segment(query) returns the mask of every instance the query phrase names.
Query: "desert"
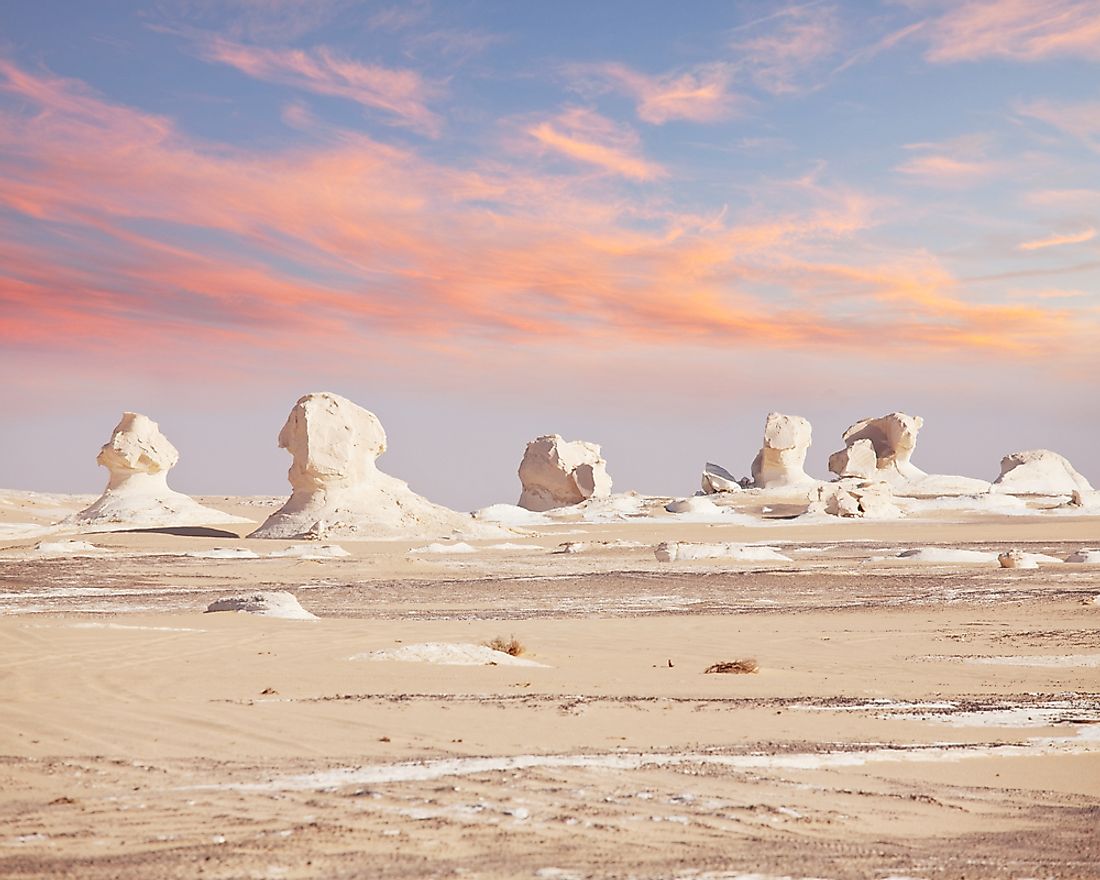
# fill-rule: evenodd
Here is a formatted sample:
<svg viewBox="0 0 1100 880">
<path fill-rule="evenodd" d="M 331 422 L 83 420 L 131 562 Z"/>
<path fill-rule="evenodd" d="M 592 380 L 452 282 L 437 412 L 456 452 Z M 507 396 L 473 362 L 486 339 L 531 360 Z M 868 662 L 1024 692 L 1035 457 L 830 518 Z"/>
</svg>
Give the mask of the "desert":
<svg viewBox="0 0 1100 880">
<path fill-rule="evenodd" d="M 547 508 L 543 490 L 536 515 L 501 502 L 471 516 L 437 507 L 374 469 L 382 429 L 374 415 L 335 395 L 306 395 L 322 405 L 299 440 L 279 439 L 292 452 L 291 487 L 324 495 L 292 509 L 319 511 L 327 526 L 295 519 L 295 538 L 267 537 L 288 508 L 280 497 L 201 497 L 167 507 L 142 503 L 106 524 L 88 519 L 86 498 L 5 490 L 0 527 L 0 696 L 3 700 L 0 875 L 14 877 L 424 877 L 474 873 L 487 877 L 993 877 L 1096 876 L 1099 739 L 1100 515 L 1072 503 L 1072 490 L 1093 491 L 1083 476 L 1067 483 L 1060 457 L 1044 486 L 917 499 L 893 494 L 896 481 L 928 478 L 893 466 L 874 491 L 890 502 L 887 515 L 820 502 L 873 481 L 873 475 L 817 481 L 781 455 L 759 488 L 752 479 L 680 499 L 605 491 Z M 540 489 L 552 484 L 549 459 L 534 476 Z M 518 473 L 526 493 L 531 446 Z M 569 463 L 558 480 L 576 493 Z M 105 449 L 128 446 L 117 430 Z M 100 454 L 117 485 L 115 458 Z M 395 520 L 392 497 L 411 517 Z"/>
</svg>

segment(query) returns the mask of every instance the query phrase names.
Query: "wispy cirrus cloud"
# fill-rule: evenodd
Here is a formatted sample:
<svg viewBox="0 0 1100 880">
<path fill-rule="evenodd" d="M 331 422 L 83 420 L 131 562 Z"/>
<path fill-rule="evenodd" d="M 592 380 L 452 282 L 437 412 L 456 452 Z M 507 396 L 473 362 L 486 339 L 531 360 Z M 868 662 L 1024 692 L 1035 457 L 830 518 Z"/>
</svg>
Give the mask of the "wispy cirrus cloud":
<svg viewBox="0 0 1100 880">
<path fill-rule="evenodd" d="M 1032 251 L 1061 246 L 1084 243 L 1093 240 L 1096 236 L 1096 230 L 1092 227 L 1072 233 L 1060 234 L 1054 234 L 1022 242 L 1017 246 L 1020 251 Z"/>
<path fill-rule="evenodd" d="M 652 180 L 666 176 L 667 172 L 658 164 L 644 158 L 641 152 L 641 143 L 636 133 L 626 126 L 617 123 L 591 110 L 583 108 L 571 108 L 550 119 L 526 127 L 526 133 L 544 148 L 581 163 L 597 167 L 617 175 L 643 181 Z"/>
<path fill-rule="evenodd" d="M 1100 150 L 1100 101 L 1064 102 L 1045 100 L 1037 100 L 1018 104 L 1015 109 L 1019 115 L 1040 121 L 1080 140 L 1094 150 Z"/>
<path fill-rule="evenodd" d="M 728 64 L 718 63 L 699 65 L 690 69 L 655 75 L 647 74 L 620 63 L 610 62 L 601 64 L 571 65 L 568 75 L 588 88 L 608 88 L 631 97 L 635 102 L 637 116 L 645 122 L 659 125 L 675 120 L 708 123 L 724 120 L 734 115 L 746 99 L 731 90 L 732 71 Z"/>
<path fill-rule="evenodd" d="M 927 184 L 948 188 L 963 188 L 980 184 L 990 178 L 1006 172 L 1010 166 L 1006 161 L 989 157 L 991 142 L 988 136 L 979 134 L 962 136 L 944 141 L 907 144 L 905 149 L 915 154 L 894 168 L 899 173 Z"/>
<path fill-rule="evenodd" d="M 737 30 L 730 43 L 737 69 L 743 69 L 756 85 L 772 94 L 781 95 L 811 91 L 820 86 L 821 80 L 813 74 L 826 62 L 834 57 L 844 37 L 836 7 L 818 2 L 811 2 L 787 7 L 759 21 Z"/>
<path fill-rule="evenodd" d="M 428 103 L 442 94 L 442 86 L 426 79 L 416 71 L 363 63 L 346 57 L 326 47 L 309 49 L 267 48 L 235 42 L 219 36 L 205 36 L 197 43 L 200 56 L 205 60 L 230 66 L 254 78 L 318 94 L 344 98 L 371 110 L 379 111 L 394 124 L 403 125 L 430 136 L 439 136 L 443 119 L 428 107 Z"/>
<path fill-rule="evenodd" d="M 1002 58 L 1016 61 L 1031 62 L 1060 57 L 1075 57 L 1100 61 L 1100 5 L 1093 0 L 965 0 L 951 6 L 948 11 L 932 20 L 924 32 L 930 43 L 925 56 L 928 60 L 939 63 L 971 61 L 989 58 Z"/>
</svg>

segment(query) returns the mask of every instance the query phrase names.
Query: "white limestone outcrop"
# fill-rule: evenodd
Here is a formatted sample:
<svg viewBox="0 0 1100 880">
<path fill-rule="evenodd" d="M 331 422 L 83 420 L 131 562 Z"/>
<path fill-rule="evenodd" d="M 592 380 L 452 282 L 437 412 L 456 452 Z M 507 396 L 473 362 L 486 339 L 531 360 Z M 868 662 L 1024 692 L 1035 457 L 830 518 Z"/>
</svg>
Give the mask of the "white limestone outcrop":
<svg viewBox="0 0 1100 880">
<path fill-rule="evenodd" d="M 528 443 L 518 471 L 522 487 L 518 507 L 537 512 L 575 505 L 591 498 L 601 499 L 611 496 L 612 481 L 606 470 L 606 461 L 602 458 L 600 445 L 584 441 L 566 441 L 558 434 L 542 436 Z"/>
<path fill-rule="evenodd" d="M 501 528 L 476 523 L 472 517 L 429 502 L 409 489 L 408 484 L 377 469 L 376 459 L 386 451 L 387 440 L 383 427 L 374 414 L 339 395 L 323 392 L 305 395 L 297 401 L 279 435 L 277 443 L 294 457 L 288 476 L 293 491 L 288 501 L 256 530 L 251 537 L 288 538 L 339 536 L 380 539 L 435 537 L 457 531 L 476 536 L 501 535 Z"/>
<path fill-rule="evenodd" d="M 896 519 L 904 514 L 895 502 L 889 487 L 885 483 L 850 479 L 845 479 L 839 482 L 819 486 L 807 512 L 849 518 L 880 519 Z"/>
<path fill-rule="evenodd" d="M 928 474 L 912 463 L 911 459 L 916 446 L 917 436 L 924 423 L 921 417 L 895 411 L 882 417 L 862 419 L 844 431 L 845 448 L 831 455 L 828 462 L 829 470 L 840 478 L 854 477 L 888 483 L 897 496 L 923 498 L 986 494 L 990 489 L 990 483 L 984 480 L 954 475 Z"/>
<path fill-rule="evenodd" d="M 153 528 L 251 521 L 200 504 L 190 497 L 168 488 L 167 474 L 179 459 L 179 454 L 152 419 L 139 413 L 125 412 L 113 431 L 110 440 L 101 448 L 96 461 L 110 472 L 108 483 L 102 495 L 93 503 L 65 521 L 70 524 L 111 528 Z"/>
<path fill-rule="evenodd" d="M 763 446 L 752 463 L 752 473 L 753 483 L 756 488 L 783 488 L 809 486 L 818 482 L 804 472 L 804 463 L 811 441 L 811 424 L 804 418 L 772 412 L 766 418 Z"/>
<path fill-rule="evenodd" d="M 293 594 L 285 591 L 259 591 L 250 593 L 220 598 L 209 604 L 205 613 L 228 612 L 238 612 L 285 619 L 306 620 L 317 619 L 315 615 L 304 609 Z"/>
<path fill-rule="evenodd" d="M 703 471 L 701 482 L 701 487 L 704 494 L 708 495 L 723 492 L 738 491 L 742 488 L 739 482 L 728 470 L 714 463 L 707 462 Z"/>
<path fill-rule="evenodd" d="M 1000 476 L 993 482 L 993 491 L 1006 494 L 1051 496 L 1068 495 L 1078 492 L 1080 498 L 1093 491 L 1087 479 L 1077 472 L 1066 458 L 1050 450 L 1038 449 L 1012 453 L 1002 458 Z"/>
</svg>

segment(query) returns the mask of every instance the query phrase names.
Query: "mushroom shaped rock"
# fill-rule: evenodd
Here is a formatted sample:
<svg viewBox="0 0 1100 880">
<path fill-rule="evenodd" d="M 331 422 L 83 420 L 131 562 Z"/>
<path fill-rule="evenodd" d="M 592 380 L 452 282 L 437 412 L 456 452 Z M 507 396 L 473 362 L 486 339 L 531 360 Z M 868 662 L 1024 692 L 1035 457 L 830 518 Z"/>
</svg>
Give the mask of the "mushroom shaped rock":
<svg viewBox="0 0 1100 880">
<path fill-rule="evenodd" d="M 1050 496 L 1071 495 L 1076 491 L 1082 498 L 1093 490 L 1088 481 L 1076 471 L 1067 459 L 1051 450 L 1039 449 L 1012 453 L 1002 458 L 1000 475 L 994 482 L 992 491 L 1005 494 Z"/>
<path fill-rule="evenodd" d="M 575 505 L 591 498 L 607 498 L 611 495 L 612 481 L 606 470 L 606 462 L 601 456 L 600 445 L 584 441 L 565 441 L 559 434 L 542 436 L 528 443 L 517 473 L 523 487 L 518 503 L 519 507 L 538 512 Z"/>
<path fill-rule="evenodd" d="M 459 531 L 470 535 L 502 533 L 500 528 L 476 523 L 470 516 L 429 502 L 409 489 L 406 483 L 379 471 L 375 461 L 386 449 L 386 434 L 375 414 L 334 393 L 314 393 L 303 396 L 295 405 L 278 436 L 278 444 L 294 457 L 288 476 L 293 491 L 287 502 L 267 519 L 251 536 L 263 538 L 297 538 L 323 535 L 368 538 L 432 537 Z"/>
<path fill-rule="evenodd" d="M 701 482 L 701 487 L 704 494 L 708 495 L 731 491 L 740 491 L 742 487 L 736 478 L 726 469 L 716 464 L 707 462 L 703 471 Z"/>
<path fill-rule="evenodd" d="M 772 412 L 766 418 L 763 446 L 751 465 L 753 485 L 757 488 L 805 487 L 819 482 L 804 472 L 804 463 L 811 441 L 811 425 L 805 418 Z"/>
<path fill-rule="evenodd" d="M 97 462 L 109 471 L 108 483 L 103 493 L 94 503 L 70 517 L 67 522 L 81 526 L 164 527 L 251 521 L 200 504 L 188 496 L 170 489 L 167 483 L 168 472 L 179 461 L 179 454 L 152 419 L 139 413 L 125 412 L 97 457 Z"/>
<path fill-rule="evenodd" d="M 913 465 L 910 460 L 916 445 L 917 436 L 923 424 L 923 418 L 895 412 L 882 417 L 863 419 L 849 427 L 844 433 L 845 449 L 829 457 L 829 469 L 839 476 L 877 477 L 891 483 L 916 481 L 925 476 L 925 472 Z M 852 449 L 863 440 L 869 441 L 874 451 L 876 472 L 845 474 L 845 470 L 854 467 L 862 472 L 867 470 L 867 452 L 865 444 L 858 449 Z"/>
</svg>

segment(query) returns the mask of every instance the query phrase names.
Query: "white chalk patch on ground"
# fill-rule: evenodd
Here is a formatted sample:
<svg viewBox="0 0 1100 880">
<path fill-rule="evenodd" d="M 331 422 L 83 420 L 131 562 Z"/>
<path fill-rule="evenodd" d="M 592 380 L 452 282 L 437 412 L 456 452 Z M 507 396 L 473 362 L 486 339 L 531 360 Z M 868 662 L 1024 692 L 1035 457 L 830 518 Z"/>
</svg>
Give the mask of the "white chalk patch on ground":
<svg viewBox="0 0 1100 880">
<path fill-rule="evenodd" d="M 928 722 L 958 728 L 1021 728 L 1046 727 L 1066 723 L 1091 723 L 1100 720 L 1100 703 L 1094 700 L 1057 700 L 1031 706 L 1003 705 L 977 709 L 959 709 L 960 703 L 953 701 L 896 701 L 884 698 L 865 702 L 827 706 L 801 705 L 794 708 L 806 711 L 867 712 L 880 719 Z"/>
<path fill-rule="evenodd" d="M 532 551 L 543 552 L 545 548 L 538 545 L 529 545 L 510 542 L 487 545 L 482 549 L 490 550 L 507 551 Z"/>
<path fill-rule="evenodd" d="M 436 554 L 465 554 L 478 552 L 476 548 L 465 542 L 459 542 L 448 544 L 436 542 L 423 547 L 413 548 L 409 550 L 409 555 Z"/>
<path fill-rule="evenodd" d="M 981 758 L 1035 757 L 1050 755 L 1100 753 L 1100 729 L 1085 727 L 1073 737 L 1033 738 L 1021 745 L 947 745 L 883 747 L 861 751 L 844 751 L 766 755 L 720 755 L 705 753 L 633 753 L 499 756 L 445 759 L 338 768 L 312 773 L 282 777 L 259 783 L 229 783 L 195 788 L 246 791 L 301 791 L 333 789 L 348 785 L 428 781 L 455 776 L 534 769 L 588 768 L 627 771 L 653 767 L 716 766 L 739 770 L 813 770 L 854 767 L 891 762 L 920 763 L 939 763 Z"/>
<path fill-rule="evenodd" d="M 245 548 L 214 548 L 207 550 L 194 551 L 186 552 L 184 555 L 191 558 L 208 559 L 259 559 L 260 555 L 253 551 Z"/>
<path fill-rule="evenodd" d="M 783 555 L 774 547 L 736 543 L 716 543 L 712 544 L 679 542 L 663 542 L 654 549 L 655 558 L 661 562 L 709 559 L 720 559 L 744 562 L 791 562 L 790 557 Z"/>
<path fill-rule="evenodd" d="M 350 553 L 341 546 L 333 544 L 293 544 L 282 550 L 274 551 L 267 555 L 272 558 L 298 558 L 308 560 L 315 560 L 351 557 Z"/>
<path fill-rule="evenodd" d="M 89 542 L 76 540 L 67 540 L 56 542 L 39 542 L 34 549 L 34 554 L 52 556 L 57 555 L 78 556 L 102 554 L 111 552 L 108 548 L 100 547 Z"/>
<path fill-rule="evenodd" d="M 997 563 L 999 553 L 991 551 L 982 551 L 959 548 L 923 547 L 903 551 L 894 558 L 917 562 L 949 564 L 954 563 L 974 564 L 987 563 Z"/>
<path fill-rule="evenodd" d="M 155 626 L 133 625 L 103 622 L 79 622 L 66 625 L 70 628 L 83 629 L 135 630 L 140 631 L 179 632 L 206 632 L 206 630 L 188 627 Z"/>
<path fill-rule="evenodd" d="M 351 660 L 418 662 L 432 663 L 442 665 L 473 666 L 486 666 L 490 665 L 509 666 L 538 667 L 546 668 L 544 664 L 498 651 L 483 645 L 459 643 L 422 643 L 364 653 L 351 656 Z"/>
<path fill-rule="evenodd" d="M 553 521 L 545 514 L 527 510 L 515 505 L 500 503 L 477 510 L 472 515 L 475 520 L 509 526 L 549 525 Z"/>
<path fill-rule="evenodd" d="M 970 657 L 949 659 L 960 659 L 966 663 L 975 664 L 1032 667 L 1081 667 L 1085 668 L 1100 667 L 1100 654 L 1066 654 L 1068 655 L 1004 656 Z"/>
</svg>

